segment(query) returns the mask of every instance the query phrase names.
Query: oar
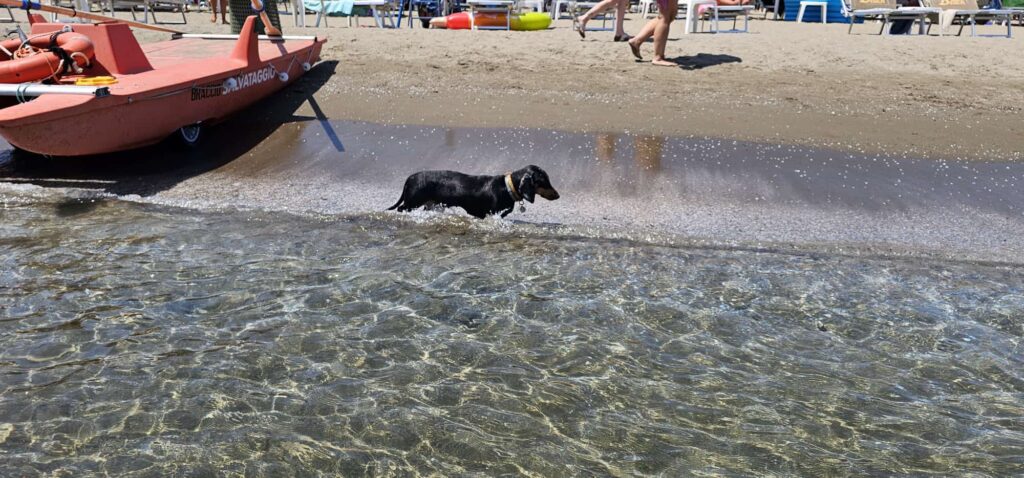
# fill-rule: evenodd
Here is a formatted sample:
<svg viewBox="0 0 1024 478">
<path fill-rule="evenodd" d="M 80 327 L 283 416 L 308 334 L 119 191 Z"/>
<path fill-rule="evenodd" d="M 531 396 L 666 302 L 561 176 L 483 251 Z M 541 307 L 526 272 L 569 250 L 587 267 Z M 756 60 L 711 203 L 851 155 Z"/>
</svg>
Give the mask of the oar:
<svg viewBox="0 0 1024 478">
<path fill-rule="evenodd" d="M 26 0 L 0 0 L 0 6 L 4 6 L 20 8 L 24 9 L 28 11 L 32 9 L 58 14 L 71 17 L 78 17 L 101 22 L 116 22 L 126 24 L 133 27 L 158 31 L 176 34 L 183 34 L 183 32 L 139 22 L 131 21 L 80 11 L 73 9 L 48 5 L 43 5 L 39 3 Z"/>
<path fill-rule="evenodd" d="M 267 14 L 262 0 L 251 0 L 251 5 L 254 11 L 258 13 L 268 36 L 282 36 L 282 33 L 279 29 L 272 25 Z M 270 0 L 275 1 L 277 0 Z"/>
</svg>

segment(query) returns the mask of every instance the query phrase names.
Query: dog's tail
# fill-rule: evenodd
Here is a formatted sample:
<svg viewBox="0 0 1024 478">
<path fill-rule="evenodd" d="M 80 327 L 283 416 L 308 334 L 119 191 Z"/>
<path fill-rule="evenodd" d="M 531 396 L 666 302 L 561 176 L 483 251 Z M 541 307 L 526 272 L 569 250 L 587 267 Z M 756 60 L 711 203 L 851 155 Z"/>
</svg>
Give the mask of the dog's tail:
<svg viewBox="0 0 1024 478">
<path fill-rule="evenodd" d="M 388 210 L 394 210 L 398 208 L 405 200 L 405 192 L 404 189 L 401 196 L 395 204 L 387 209 Z"/>
</svg>

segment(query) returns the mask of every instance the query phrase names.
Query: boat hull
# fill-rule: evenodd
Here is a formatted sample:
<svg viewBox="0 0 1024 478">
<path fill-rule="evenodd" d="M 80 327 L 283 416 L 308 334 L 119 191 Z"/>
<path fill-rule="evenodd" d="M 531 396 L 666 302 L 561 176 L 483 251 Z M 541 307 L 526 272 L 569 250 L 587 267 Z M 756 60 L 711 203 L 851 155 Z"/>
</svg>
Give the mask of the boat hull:
<svg viewBox="0 0 1024 478">
<path fill-rule="evenodd" d="M 237 42 L 248 42 L 240 47 L 228 39 L 227 48 L 209 40 L 182 39 L 150 45 L 146 53 L 153 67 L 136 73 L 118 74 L 116 84 L 110 85 L 110 95 L 105 97 L 44 95 L 32 101 L 0 110 L 0 133 L 10 144 L 27 151 L 52 156 L 78 156 L 102 154 L 137 148 L 157 143 L 185 126 L 215 123 L 293 83 L 318 61 L 323 40 L 273 42 L 259 42 L 249 27 L 252 37 L 246 38 L 245 29 Z M 226 55 L 195 58 L 206 50 L 219 47 Z"/>
</svg>

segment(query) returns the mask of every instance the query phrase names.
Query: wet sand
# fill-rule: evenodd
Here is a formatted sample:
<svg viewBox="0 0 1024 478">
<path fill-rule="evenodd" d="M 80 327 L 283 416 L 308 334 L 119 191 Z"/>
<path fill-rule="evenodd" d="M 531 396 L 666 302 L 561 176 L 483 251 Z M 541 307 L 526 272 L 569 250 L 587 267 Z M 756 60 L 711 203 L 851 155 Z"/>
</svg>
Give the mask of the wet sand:
<svg viewBox="0 0 1024 478">
<path fill-rule="evenodd" d="M 527 213 L 514 212 L 508 219 L 541 228 L 534 233 L 626 239 L 653 243 L 877 256 L 926 256 L 958 260 L 1020 263 L 1024 253 L 1024 191 L 1024 164 L 1016 162 L 946 161 L 878 155 L 861 155 L 835 150 L 727 140 L 695 140 L 650 135 L 569 133 L 536 129 L 442 128 L 300 118 L 274 130 L 253 149 L 238 148 L 233 157 L 223 143 L 208 143 L 184 156 L 168 144 L 103 160 L 57 161 L 42 165 L 13 156 L 0 166 L 5 181 L 94 189 L 129 199 L 200 209 L 249 208 L 290 213 L 369 216 L 388 221 L 464 221 L 484 230 L 508 228 L 502 220 L 473 221 L 460 210 L 403 214 L 383 211 L 397 199 L 406 175 L 421 169 L 449 169 L 489 175 L 535 163 L 546 168 L 563 199 L 527 204 Z M 268 119 L 247 114 L 208 133 L 212 136 L 242 138 Z M 302 95 L 293 92 L 275 100 L 274 105 Z"/>
<path fill-rule="evenodd" d="M 93 188 L 117 195 L 189 207 L 249 207 L 277 211 L 336 214 L 377 214 L 396 200 L 406 174 L 425 169 L 451 169 L 491 175 L 533 163 L 548 169 L 564 199 L 535 205 L 509 218 L 565 229 L 567 233 L 717 246 L 823 250 L 887 255 L 922 254 L 958 259 L 1019 263 L 1024 254 L 1021 182 L 1020 96 L 1024 89 L 1020 39 L 848 36 L 844 27 L 753 21 L 750 35 L 673 35 L 669 52 L 684 55 L 681 68 L 656 68 L 630 61 L 623 45 L 608 41 L 611 33 L 595 32 L 581 43 L 564 21 L 544 32 L 481 32 L 330 27 L 295 29 L 284 16 L 285 32 L 327 34 L 323 64 L 291 89 L 223 124 L 203 148 L 184 154 L 165 145 L 109 159 L 102 167 L 91 161 L 27 166 L 7 160 L 1 175 L 16 182 Z M 227 26 L 212 26 L 203 14 L 190 14 L 190 31 L 227 31 Z M 640 24 L 634 16 L 626 30 L 635 31 Z M 140 33 L 145 42 L 166 37 Z"/>
</svg>

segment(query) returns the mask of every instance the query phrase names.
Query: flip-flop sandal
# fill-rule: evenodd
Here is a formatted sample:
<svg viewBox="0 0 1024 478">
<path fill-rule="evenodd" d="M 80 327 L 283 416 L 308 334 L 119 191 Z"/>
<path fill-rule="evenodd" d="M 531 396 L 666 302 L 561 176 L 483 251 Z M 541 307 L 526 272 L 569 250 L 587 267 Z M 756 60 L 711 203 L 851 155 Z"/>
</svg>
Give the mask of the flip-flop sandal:
<svg viewBox="0 0 1024 478">
<path fill-rule="evenodd" d="M 584 28 L 578 28 L 577 31 L 582 39 L 586 39 L 585 34 Z"/>
<path fill-rule="evenodd" d="M 637 60 L 643 60 L 643 58 L 640 52 L 640 47 L 635 45 L 631 42 L 627 41 L 627 43 L 629 46 L 633 54 Z"/>
<path fill-rule="evenodd" d="M 614 42 L 627 42 L 634 37 L 627 34 L 624 34 L 620 36 L 619 35 L 615 35 L 613 39 Z"/>
</svg>

